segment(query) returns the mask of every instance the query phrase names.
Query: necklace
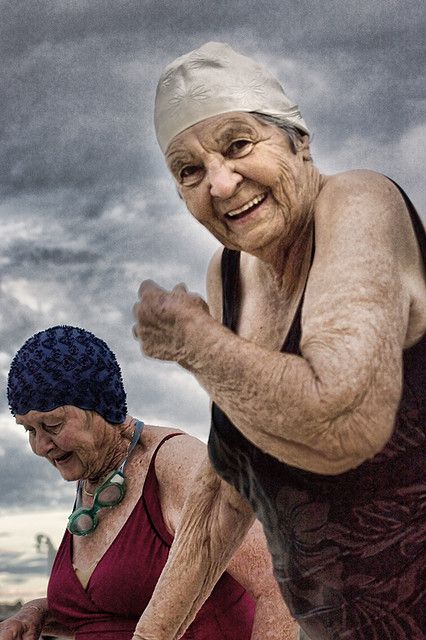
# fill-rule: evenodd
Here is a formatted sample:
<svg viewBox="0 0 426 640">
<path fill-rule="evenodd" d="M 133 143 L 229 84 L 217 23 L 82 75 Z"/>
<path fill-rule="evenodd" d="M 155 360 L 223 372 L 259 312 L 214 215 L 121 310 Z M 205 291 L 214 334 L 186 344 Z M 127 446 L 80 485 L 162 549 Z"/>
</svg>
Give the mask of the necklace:
<svg viewBox="0 0 426 640">
<path fill-rule="evenodd" d="M 90 497 L 94 497 L 94 492 L 92 493 L 86 490 L 85 486 L 86 482 L 86 480 L 83 485 L 83 493 L 88 496 Z"/>
</svg>

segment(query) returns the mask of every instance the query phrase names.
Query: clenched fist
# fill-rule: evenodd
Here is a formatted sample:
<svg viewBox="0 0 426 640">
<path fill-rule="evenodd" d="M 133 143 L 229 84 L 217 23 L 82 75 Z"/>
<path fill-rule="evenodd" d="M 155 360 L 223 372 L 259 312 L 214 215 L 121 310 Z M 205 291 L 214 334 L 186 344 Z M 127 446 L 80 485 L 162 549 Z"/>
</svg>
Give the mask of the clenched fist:
<svg viewBox="0 0 426 640">
<path fill-rule="evenodd" d="M 140 341 L 143 352 L 148 356 L 155 358 L 174 361 L 187 366 L 191 360 L 191 355 L 195 345 L 193 339 L 209 321 L 214 322 L 210 315 L 206 302 L 197 294 L 189 293 L 183 284 L 179 284 L 170 292 L 165 290 L 152 281 L 148 280 L 142 283 L 139 289 L 139 301 L 135 304 L 133 311 L 136 323 L 133 328 L 134 336 Z"/>
</svg>

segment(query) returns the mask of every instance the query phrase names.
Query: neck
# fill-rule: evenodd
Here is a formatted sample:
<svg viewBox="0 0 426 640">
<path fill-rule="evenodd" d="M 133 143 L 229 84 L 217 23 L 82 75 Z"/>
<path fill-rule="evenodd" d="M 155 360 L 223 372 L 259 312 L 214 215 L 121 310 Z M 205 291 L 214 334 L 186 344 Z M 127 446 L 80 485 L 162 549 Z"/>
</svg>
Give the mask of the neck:
<svg viewBox="0 0 426 640">
<path fill-rule="evenodd" d="M 299 231 L 296 239 L 290 247 L 284 246 L 280 246 L 274 253 L 274 258 L 269 260 L 261 259 L 257 261 L 258 269 L 263 282 L 268 281 L 273 288 L 282 296 L 291 297 L 298 288 L 300 279 L 305 277 L 311 261 L 312 249 L 314 238 L 314 234 L 313 219 L 305 227 Z"/>
<path fill-rule="evenodd" d="M 91 493 L 105 480 L 109 473 L 118 468 L 126 457 L 134 431 L 135 420 L 131 416 L 127 416 L 125 421 L 118 425 L 112 425 L 105 423 L 102 440 L 102 447 L 99 453 L 99 463 L 98 467 L 89 477 L 84 480 L 84 488 L 87 493 Z"/>
</svg>

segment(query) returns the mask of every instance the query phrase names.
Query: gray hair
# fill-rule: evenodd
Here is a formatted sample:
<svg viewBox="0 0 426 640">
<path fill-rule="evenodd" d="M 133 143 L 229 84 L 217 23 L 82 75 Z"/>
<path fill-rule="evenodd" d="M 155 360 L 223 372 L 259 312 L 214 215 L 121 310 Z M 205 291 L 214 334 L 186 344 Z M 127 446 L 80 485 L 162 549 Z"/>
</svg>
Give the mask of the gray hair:
<svg viewBox="0 0 426 640">
<path fill-rule="evenodd" d="M 297 143 L 301 141 L 303 137 L 307 134 L 288 122 L 284 117 L 277 115 L 269 115 L 258 112 L 251 112 L 251 114 L 266 123 L 269 124 L 275 125 L 287 135 L 290 141 L 291 149 L 295 154 L 297 150 Z"/>
</svg>

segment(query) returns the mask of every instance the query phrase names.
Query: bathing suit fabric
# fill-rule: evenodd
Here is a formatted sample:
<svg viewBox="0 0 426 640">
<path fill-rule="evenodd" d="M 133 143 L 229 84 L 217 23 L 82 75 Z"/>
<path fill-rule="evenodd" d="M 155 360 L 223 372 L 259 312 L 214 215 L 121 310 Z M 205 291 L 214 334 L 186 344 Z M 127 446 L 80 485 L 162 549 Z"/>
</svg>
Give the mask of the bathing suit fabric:
<svg viewBox="0 0 426 640">
<path fill-rule="evenodd" d="M 151 459 L 141 496 L 128 519 L 109 548 L 96 566 L 85 591 L 75 574 L 72 564 L 72 535 L 66 531 L 56 556 L 48 587 L 48 597 L 49 609 L 58 621 L 74 631 L 76 640 L 131 640 L 136 625 L 148 603 L 167 559 L 173 538 L 167 530 L 163 519 L 159 497 L 159 488 L 154 466 L 157 453 L 162 444 L 172 437 L 184 434 L 175 433 L 167 436 L 160 442 Z M 215 588 L 182 638 L 186 640 L 249 640 L 254 620 L 255 602 L 237 581 L 226 572 L 218 582 Z"/>
<path fill-rule="evenodd" d="M 243 436 L 216 404 L 212 409 L 212 423 L 208 446 L 210 459 L 218 474 L 245 496 L 264 527 L 275 571 L 284 599 L 303 630 L 314 640 L 424 640 L 426 636 L 426 553 L 426 487 L 425 480 L 426 458 L 426 334 L 414 345 L 403 352 L 403 390 L 392 436 L 382 451 L 356 468 L 336 476 L 318 474 L 290 466 L 265 453 Z M 223 324 L 235 332 L 239 301 L 239 252 L 224 249 L 222 261 L 223 300 Z M 302 299 L 281 352 L 300 355 Z M 403 194 L 426 268 L 426 234 L 414 207 L 402 190 Z"/>
</svg>

